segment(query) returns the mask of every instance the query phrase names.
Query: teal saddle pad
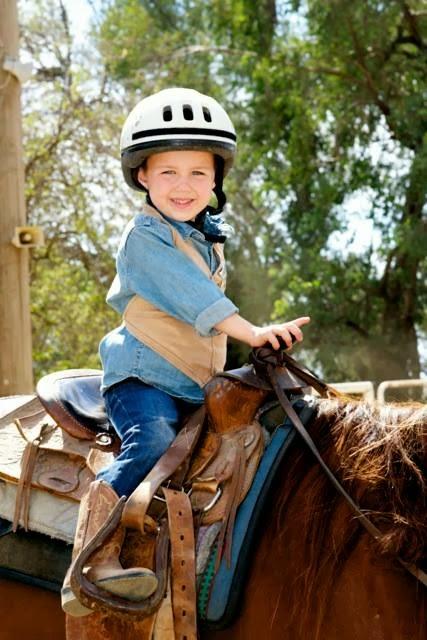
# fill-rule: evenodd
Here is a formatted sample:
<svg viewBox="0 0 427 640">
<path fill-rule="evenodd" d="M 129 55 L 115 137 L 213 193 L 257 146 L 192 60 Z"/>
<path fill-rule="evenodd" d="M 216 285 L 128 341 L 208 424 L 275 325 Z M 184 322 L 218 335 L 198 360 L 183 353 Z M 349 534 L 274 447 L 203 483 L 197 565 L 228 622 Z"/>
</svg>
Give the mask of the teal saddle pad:
<svg viewBox="0 0 427 640">
<path fill-rule="evenodd" d="M 246 577 L 254 550 L 266 499 L 271 489 L 280 466 L 291 443 L 294 439 L 296 432 L 290 420 L 286 418 L 284 422 L 275 429 L 262 457 L 251 487 L 245 499 L 239 507 L 234 526 L 231 553 L 231 562 L 228 567 L 226 559 L 222 558 L 218 572 L 214 573 L 216 558 L 216 546 L 212 549 L 206 570 L 199 584 L 198 595 L 198 611 L 201 628 L 222 629 L 230 625 L 238 613 L 238 606 L 241 602 Z M 293 400 L 293 406 L 305 426 L 309 422 L 313 414 L 314 408 L 312 404 L 300 397 Z"/>
</svg>

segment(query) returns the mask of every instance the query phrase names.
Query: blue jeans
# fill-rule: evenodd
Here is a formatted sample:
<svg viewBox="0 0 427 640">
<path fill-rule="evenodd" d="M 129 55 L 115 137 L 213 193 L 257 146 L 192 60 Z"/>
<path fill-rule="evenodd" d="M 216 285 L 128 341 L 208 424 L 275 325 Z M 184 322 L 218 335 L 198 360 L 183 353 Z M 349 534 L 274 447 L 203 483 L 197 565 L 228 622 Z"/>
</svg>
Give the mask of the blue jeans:
<svg viewBox="0 0 427 640">
<path fill-rule="evenodd" d="M 108 416 L 122 442 L 120 452 L 112 464 L 97 474 L 97 479 L 102 479 L 109 483 L 119 496 L 129 496 L 145 477 L 174 440 L 179 425 L 191 405 L 194 409 L 197 406 L 181 401 L 154 387 L 148 385 L 138 379 L 130 378 L 113 386 L 106 391 L 104 398 Z"/>
</svg>

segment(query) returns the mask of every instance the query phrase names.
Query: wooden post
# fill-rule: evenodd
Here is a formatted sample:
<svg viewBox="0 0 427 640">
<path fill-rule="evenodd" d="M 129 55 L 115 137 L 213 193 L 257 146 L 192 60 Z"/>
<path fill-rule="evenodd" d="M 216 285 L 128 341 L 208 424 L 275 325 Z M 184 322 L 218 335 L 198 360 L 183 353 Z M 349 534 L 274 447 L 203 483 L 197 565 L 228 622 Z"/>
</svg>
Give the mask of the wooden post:
<svg viewBox="0 0 427 640">
<path fill-rule="evenodd" d="M 27 393 L 33 391 L 31 329 L 29 286 L 29 249 L 15 247 L 10 243 L 16 227 L 25 225 L 26 221 L 24 192 L 24 171 L 22 151 L 21 109 L 20 100 L 20 83 L 16 77 L 3 69 L 4 57 L 19 58 L 19 32 L 16 0 L 0 0 L 0 396 Z"/>
</svg>

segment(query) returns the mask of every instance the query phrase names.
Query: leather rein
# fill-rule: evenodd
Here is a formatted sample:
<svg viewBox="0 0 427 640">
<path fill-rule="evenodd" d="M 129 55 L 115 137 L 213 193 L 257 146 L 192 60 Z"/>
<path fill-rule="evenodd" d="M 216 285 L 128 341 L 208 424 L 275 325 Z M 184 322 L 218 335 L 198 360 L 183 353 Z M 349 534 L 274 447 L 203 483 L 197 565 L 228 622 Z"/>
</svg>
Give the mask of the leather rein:
<svg viewBox="0 0 427 640">
<path fill-rule="evenodd" d="M 275 352 L 271 349 L 261 348 L 253 351 L 251 355 L 251 360 L 258 372 L 269 380 L 280 404 L 296 430 L 315 457 L 324 472 L 336 489 L 343 497 L 356 515 L 358 520 L 374 539 L 379 539 L 383 534 L 362 511 L 358 505 L 347 492 L 321 456 L 317 447 L 295 411 L 280 383 L 280 379 L 285 369 L 308 386 L 312 386 L 322 397 L 341 396 L 338 392 L 312 374 L 306 369 L 301 367 L 297 362 L 282 350 Z M 427 573 L 414 564 L 397 557 L 401 565 L 418 580 L 427 587 Z"/>
</svg>

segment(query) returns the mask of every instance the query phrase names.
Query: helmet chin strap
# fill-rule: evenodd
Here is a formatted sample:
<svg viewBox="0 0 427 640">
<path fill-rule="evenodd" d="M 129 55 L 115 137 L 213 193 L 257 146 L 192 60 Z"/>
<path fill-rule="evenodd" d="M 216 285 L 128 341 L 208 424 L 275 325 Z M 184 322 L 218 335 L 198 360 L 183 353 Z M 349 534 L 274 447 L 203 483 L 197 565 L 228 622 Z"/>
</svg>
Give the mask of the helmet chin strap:
<svg viewBox="0 0 427 640">
<path fill-rule="evenodd" d="M 223 158 L 216 155 L 215 160 L 215 186 L 213 190 L 217 199 L 217 207 L 213 207 L 208 205 L 204 211 L 210 215 L 218 215 L 222 212 L 227 201 L 226 196 L 223 190 L 224 162 Z"/>
<path fill-rule="evenodd" d="M 205 210 L 209 215 L 218 215 L 223 212 L 224 207 L 227 201 L 226 196 L 223 190 L 221 185 L 216 184 L 215 188 L 213 190 L 216 196 L 217 200 L 217 207 L 215 207 L 208 205 Z"/>
</svg>

